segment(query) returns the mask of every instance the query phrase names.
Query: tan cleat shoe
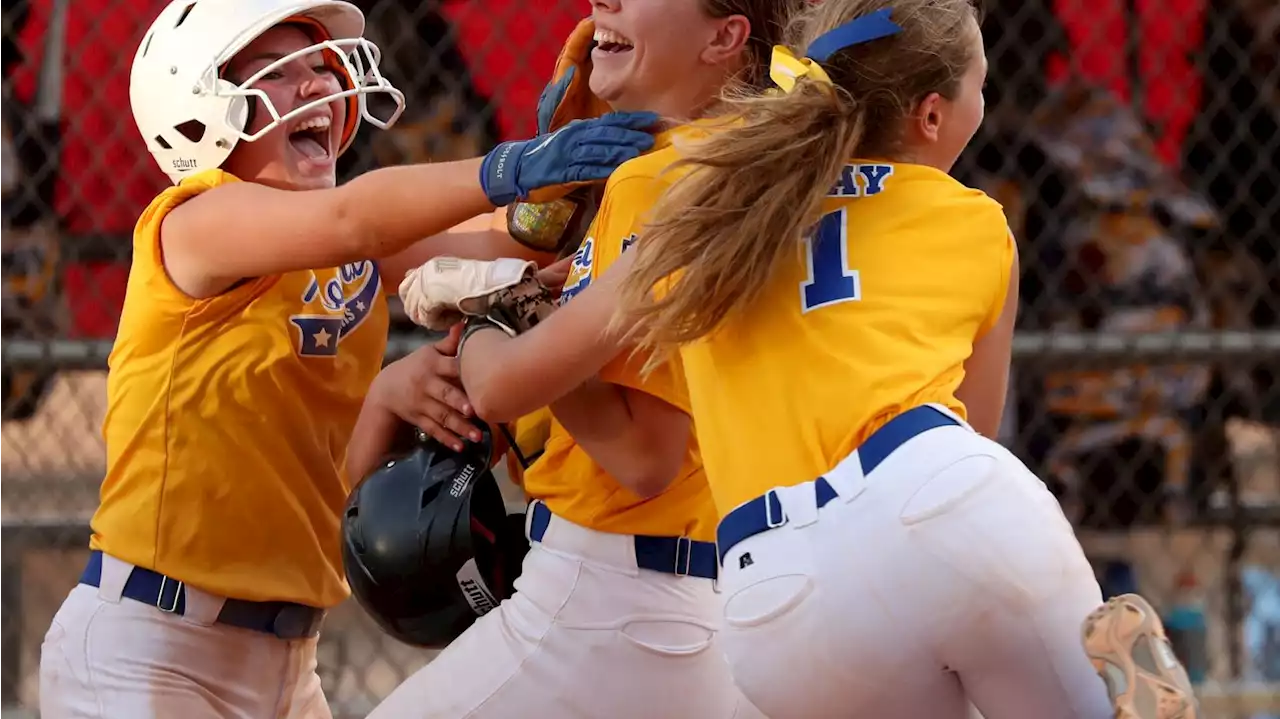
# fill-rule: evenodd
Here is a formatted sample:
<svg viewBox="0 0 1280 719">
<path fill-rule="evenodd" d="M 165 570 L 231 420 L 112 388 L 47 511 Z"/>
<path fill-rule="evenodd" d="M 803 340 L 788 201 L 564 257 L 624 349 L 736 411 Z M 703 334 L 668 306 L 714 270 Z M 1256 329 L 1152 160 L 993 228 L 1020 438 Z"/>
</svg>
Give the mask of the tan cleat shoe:
<svg viewBox="0 0 1280 719">
<path fill-rule="evenodd" d="M 1083 624 L 1082 635 L 1085 651 L 1105 683 L 1115 709 L 1115 719 L 1202 719 L 1187 672 L 1174 654 L 1157 613 L 1145 599 L 1133 594 L 1125 594 L 1111 599 L 1087 617 Z"/>
</svg>

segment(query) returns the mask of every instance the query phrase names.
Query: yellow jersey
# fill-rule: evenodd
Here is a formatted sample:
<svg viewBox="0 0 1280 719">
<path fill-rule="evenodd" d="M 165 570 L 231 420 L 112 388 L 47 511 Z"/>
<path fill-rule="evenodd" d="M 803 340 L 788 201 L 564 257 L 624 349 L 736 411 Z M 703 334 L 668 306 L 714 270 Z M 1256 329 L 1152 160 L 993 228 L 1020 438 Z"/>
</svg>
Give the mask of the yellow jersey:
<svg viewBox="0 0 1280 719">
<path fill-rule="evenodd" d="M 675 537 L 686 536 L 699 541 L 713 541 L 717 519 L 696 444 L 692 436 L 677 479 L 659 496 L 644 500 L 618 484 L 579 446 L 565 428 L 553 418 L 543 454 L 524 474 L 524 488 L 529 498 L 542 500 L 552 512 L 577 524 L 603 532 Z M 664 152 L 640 157 L 620 166 L 608 181 L 597 214 L 575 256 L 562 295 L 562 301 L 570 301 L 613 263 L 635 240 L 652 208 L 668 184 L 658 178 L 670 158 Z M 689 401 L 678 357 L 642 377 L 643 359 L 628 352 L 616 358 L 598 373 L 601 380 L 647 393 L 689 413 Z M 655 148 L 669 147 L 676 130 L 657 135 Z"/>
<path fill-rule="evenodd" d="M 965 417 L 965 408 L 955 395 L 976 339 L 996 323 L 1005 301 L 1015 247 L 1001 206 L 982 192 L 968 188 L 938 169 L 912 164 L 852 161 L 825 201 L 824 213 L 812 237 L 797 243 L 794 259 L 762 291 L 757 302 L 706 337 L 680 349 L 702 454 L 717 507 L 721 515 L 777 486 L 790 486 L 819 477 L 856 449 L 873 432 L 902 411 L 924 403 L 940 403 Z"/>
<path fill-rule="evenodd" d="M 508 479 L 516 485 L 523 487 L 525 467 L 532 464 L 541 456 L 549 437 L 552 421 L 552 414 L 549 407 L 543 407 L 510 423 L 506 428 L 508 449 L 506 455 L 506 467 L 508 471 Z"/>
<path fill-rule="evenodd" d="M 166 214 L 186 200 L 236 178 L 217 169 L 194 175 L 161 193 L 141 215 L 134 232 L 133 257 L 119 329 L 109 361 L 108 400 L 104 429 L 108 457 L 100 505 L 92 520 L 91 547 L 219 595 L 253 601 L 290 601 L 317 607 L 333 607 L 348 595 L 340 554 L 340 515 L 350 488 L 344 469 L 347 443 L 368 388 L 382 366 L 390 321 L 377 265 L 371 261 L 249 279 L 217 297 L 193 300 L 171 283 L 161 261 L 160 229 Z"/>
</svg>

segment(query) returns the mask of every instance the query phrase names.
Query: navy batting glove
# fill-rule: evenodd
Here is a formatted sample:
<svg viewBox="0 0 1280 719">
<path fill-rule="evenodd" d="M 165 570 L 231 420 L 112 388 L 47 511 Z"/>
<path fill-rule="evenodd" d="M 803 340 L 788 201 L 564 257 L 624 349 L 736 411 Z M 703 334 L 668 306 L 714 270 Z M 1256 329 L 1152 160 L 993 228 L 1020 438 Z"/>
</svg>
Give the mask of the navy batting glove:
<svg viewBox="0 0 1280 719">
<path fill-rule="evenodd" d="M 528 200 L 540 189 L 535 201 L 560 198 L 577 186 L 606 179 L 620 165 L 652 147 L 655 138 L 643 129 L 656 126 L 659 118 L 654 112 L 635 113 L 612 113 L 596 119 L 574 121 L 553 133 L 528 140 L 502 143 L 486 156 L 480 169 L 480 181 L 485 194 L 495 206 L 503 206 L 518 200 Z"/>
</svg>

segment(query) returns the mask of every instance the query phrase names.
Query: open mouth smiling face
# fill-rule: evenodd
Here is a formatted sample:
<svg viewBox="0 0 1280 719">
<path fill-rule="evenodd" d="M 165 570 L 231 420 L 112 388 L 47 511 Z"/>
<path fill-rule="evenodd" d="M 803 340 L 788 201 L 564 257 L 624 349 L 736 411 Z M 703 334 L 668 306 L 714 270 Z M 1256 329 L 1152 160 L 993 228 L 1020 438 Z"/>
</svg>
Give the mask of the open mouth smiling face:
<svg viewBox="0 0 1280 719">
<path fill-rule="evenodd" d="M 287 130 L 287 137 L 290 147 L 304 159 L 306 163 L 315 166 L 331 166 L 335 160 L 337 139 L 335 135 L 335 129 L 329 108 L 323 108 L 297 119 Z"/>
<path fill-rule="evenodd" d="M 612 30 L 597 27 L 593 38 L 596 44 L 592 54 L 594 59 L 630 52 L 634 46 L 633 42 L 621 34 Z"/>
</svg>

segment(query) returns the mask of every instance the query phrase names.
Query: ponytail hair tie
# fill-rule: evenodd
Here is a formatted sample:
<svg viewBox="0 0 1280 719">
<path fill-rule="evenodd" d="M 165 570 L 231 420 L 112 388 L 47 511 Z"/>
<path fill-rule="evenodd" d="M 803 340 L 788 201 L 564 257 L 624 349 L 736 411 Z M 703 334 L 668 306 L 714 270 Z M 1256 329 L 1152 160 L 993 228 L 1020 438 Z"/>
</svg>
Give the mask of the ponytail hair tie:
<svg viewBox="0 0 1280 719">
<path fill-rule="evenodd" d="M 770 69 L 770 79 L 785 93 L 793 92 L 799 78 L 807 77 L 811 80 L 826 85 L 833 85 L 832 80 L 820 64 L 842 49 L 901 33 L 903 28 L 891 20 L 889 9 L 883 9 L 854 19 L 835 28 L 818 37 L 810 44 L 805 57 L 799 57 L 787 47 L 779 45 L 773 47 Z"/>
</svg>

